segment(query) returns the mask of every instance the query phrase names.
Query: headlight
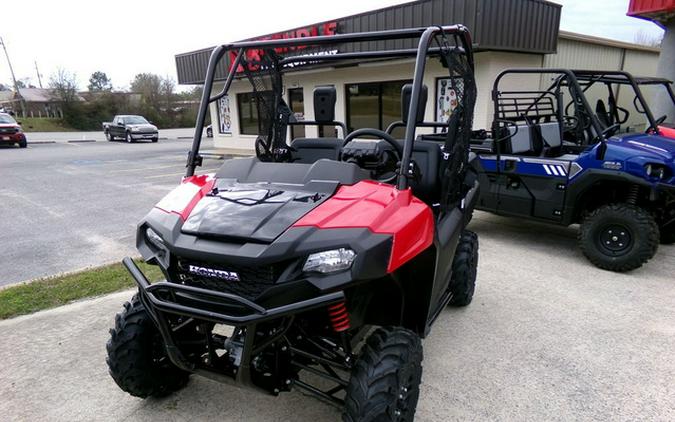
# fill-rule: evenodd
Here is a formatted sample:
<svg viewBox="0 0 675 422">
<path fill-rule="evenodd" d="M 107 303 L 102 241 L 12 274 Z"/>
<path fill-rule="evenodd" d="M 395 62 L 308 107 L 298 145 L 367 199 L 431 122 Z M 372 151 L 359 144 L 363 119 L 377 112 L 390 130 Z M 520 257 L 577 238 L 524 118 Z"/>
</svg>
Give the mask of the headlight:
<svg viewBox="0 0 675 422">
<path fill-rule="evenodd" d="M 656 178 L 657 179 L 661 180 L 665 178 L 666 174 L 666 169 L 664 166 L 657 164 L 649 164 L 645 165 L 645 171 L 648 177 Z"/>
<path fill-rule="evenodd" d="M 134 127 L 130 129 L 132 130 L 130 131 L 136 132 L 140 131 L 140 128 L 136 127 Z"/>
<path fill-rule="evenodd" d="M 310 254 L 303 267 L 303 271 L 308 272 L 331 273 L 345 270 L 350 268 L 355 258 L 356 254 L 353 250 L 344 248 L 337 249 Z"/>
<path fill-rule="evenodd" d="M 155 232 L 152 228 L 147 228 L 146 231 L 146 237 L 150 243 L 159 249 L 165 251 L 166 247 L 163 240 L 159 234 Z"/>
</svg>

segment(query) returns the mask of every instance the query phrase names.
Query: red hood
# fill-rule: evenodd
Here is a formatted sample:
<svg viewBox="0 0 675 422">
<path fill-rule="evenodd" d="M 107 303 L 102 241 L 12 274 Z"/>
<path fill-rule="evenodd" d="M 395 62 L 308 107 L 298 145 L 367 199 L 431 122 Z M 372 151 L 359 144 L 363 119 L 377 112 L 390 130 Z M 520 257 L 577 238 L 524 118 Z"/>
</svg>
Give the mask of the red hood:
<svg viewBox="0 0 675 422">
<path fill-rule="evenodd" d="M 17 124 L 11 123 L 0 123 L 0 128 L 16 128 L 21 129 L 21 126 Z"/>
</svg>

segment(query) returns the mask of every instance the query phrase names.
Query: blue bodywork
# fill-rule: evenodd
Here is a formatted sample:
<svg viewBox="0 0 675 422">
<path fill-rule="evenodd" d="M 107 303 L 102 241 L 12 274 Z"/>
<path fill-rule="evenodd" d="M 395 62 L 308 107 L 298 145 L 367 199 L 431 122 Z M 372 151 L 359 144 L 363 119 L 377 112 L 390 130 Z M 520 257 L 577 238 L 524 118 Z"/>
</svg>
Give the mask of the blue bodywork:
<svg viewBox="0 0 675 422">
<path fill-rule="evenodd" d="M 675 185 L 675 140 L 658 135 L 638 134 L 633 133 L 620 135 L 609 138 L 606 143 L 605 155 L 603 160 L 598 160 L 598 150 L 602 147 L 600 143 L 594 144 L 569 161 L 563 157 L 556 157 L 541 159 L 522 156 L 516 174 L 549 177 L 569 177 L 569 182 L 574 183 L 586 171 L 592 169 L 612 170 L 618 172 L 625 172 L 655 186 L 658 184 Z M 482 166 L 486 172 L 497 172 L 497 167 L 496 155 L 478 155 Z M 662 166 L 670 170 L 664 179 L 649 177 L 646 172 L 647 164 Z M 545 161 L 560 161 L 559 165 L 541 164 Z M 519 156 L 517 155 L 503 154 L 502 161 L 507 157 Z"/>
<path fill-rule="evenodd" d="M 614 170 L 618 172 L 625 172 L 631 175 L 642 179 L 655 186 L 660 183 L 670 185 L 675 185 L 675 140 L 658 135 L 640 134 L 633 133 L 616 136 L 609 138 L 606 143 L 606 149 L 603 161 L 597 159 L 597 152 L 602 144 L 596 144 L 580 154 L 575 162 L 583 169 L 570 180 L 570 184 L 587 169 L 594 169 Z M 646 170 L 648 164 L 662 166 L 669 169 L 664 179 L 660 180 L 656 177 L 648 177 Z"/>
<path fill-rule="evenodd" d="M 672 219 L 672 205 L 675 199 L 675 140 L 657 134 L 630 133 L 613 136 L 602 143 L 595 143 L 577 154 L 566 154 L 559 156 L 540 156 L 525 154 L 509 154 L 479 153 L 476 165 L 484 186 L 478 208 L 504 215 L 519 216 L 555 222 L 559 224 L 568 225 L 579 221 L 587 202 L 593 200 L 585 193 L 606 182 L 615 186 L 621 183 L 642 186 L 660 221 L 664 224 Z M 608 192 L 607 202 L 614 200 Z M 602 149 L 605 157 L 598 158 Z M 493 177 L 500 174 L 504 177 Z"/>
</svg>

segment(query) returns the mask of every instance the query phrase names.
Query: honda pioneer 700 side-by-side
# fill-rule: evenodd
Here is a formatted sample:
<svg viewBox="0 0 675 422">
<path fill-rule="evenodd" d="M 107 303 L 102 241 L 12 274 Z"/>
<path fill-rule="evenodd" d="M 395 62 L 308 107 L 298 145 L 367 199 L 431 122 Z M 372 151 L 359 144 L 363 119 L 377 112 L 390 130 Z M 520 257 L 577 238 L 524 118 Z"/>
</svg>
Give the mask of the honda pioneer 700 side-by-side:
<svg viewBox="0 0 675 422">
<path fill-rule="evenodd" d="M 138 225 L 137 246 L 145 261 L 159 266 L 167 280 L 151 284 L 129 257 L 123 262 L 138 285 L 138 292 L 117 316 L 107 346 L 109 372 L 121 389 L 137 397 L 162 396 L 184 387 L 192 373 L 274 394 L 297 388 L 341 408 L 346 421 L 413 421 L 420 390 L 423 339 L 446 305 L 468 306 L 474 293 L 478 255 L 477 236 L 466 229 L 478 194 L 478 180 L 471 167 L 470 134 L 476 93 L 471 36 L 465 27 L 457 25 L 288 39 L 242 42 L 216 47 L 211 54 L 193 142 L 183 182 L 156 205 Z M 283 97 L 283 74 L 328 62 L 347 66 L 366 61 L 413 57 L 411 82 L 402 89 L 402 116 L 406 129 L 402 141 L 381 130 L 366 127 L 344 134 L 344 124 L 335 121 L 336 88 L 328 86 L 316 87 L 314 125 L 343 127 L 343 138 L 287 139 L 288 125 L 297 124 Z M 234 80 L 250 82 L 260 121 L 255 157 L 227 160 L 215 174 L 194 174 L 202 160 L 200 153 L 201 134 L 209 104 L 225 96 Z M 424 137 L 418 127 L 424 114 L 427 89 L 423 84 L 426 63 L 436 59 L 446 68 L 458 101 L 441 135 Z M 215 74 L 225 61 L 228 70 L 221 93 L 211 93 Z M 393 49 L 412 39 L 417 48 Z"/>
<path fill-rule="evenodd" d="M 660 243 L 675 243 L 675 140 L 669 137 L 662 125 L 669 116 L 654 117 L 640 89 L 640 85 L 649 85 L 647 80 L 637 80 L 627 73 L 618 71 L 589 71 L 558 69 L 514 69 L 505 71 L 498 76 L 493 86 L 494 118 L 490 134 L 472 139 L 472 149 L 480 157 L 472 162 L 478 172 L 481 192 L 477 208 L 503 215 L 514 216 L 562 225 L 580 224 L 578 240 L 581 250 L 592 263 L 601 268 L 616 271 L 628 271 L 639 267 L 654 256 Z M 504 87 L 510 78 L 519 80 L 519 89 Z M 529 88 L 523 88 L 523 80 L 529 78 Z M 666 87 L 672 98 L 669 82 Z"/>
</svg>

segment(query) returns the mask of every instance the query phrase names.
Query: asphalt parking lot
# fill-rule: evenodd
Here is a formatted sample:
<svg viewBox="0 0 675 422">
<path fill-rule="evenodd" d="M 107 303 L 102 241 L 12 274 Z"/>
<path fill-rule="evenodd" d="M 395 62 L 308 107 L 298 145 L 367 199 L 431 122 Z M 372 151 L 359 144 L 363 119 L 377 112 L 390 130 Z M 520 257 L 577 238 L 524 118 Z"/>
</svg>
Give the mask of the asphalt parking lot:
<svg viewBox="0 0 675 422">
<path fill-rule="evenodd" d="M 575 229 L 557 228 L 477 213 L 471 227 L 479 233 L 481 243 L 478 285 L 474 302 L 467 308 L 445 310 L 424 342 L 425 354 L 423 384 L 417 420 L 422 421 L 567 421 L 571 420 L 618 421 L 675 421 L 675 279 L 675 246 L 663 247 L 651 263 L 629 274 L 617 274 L 597 269 L 586 262 L 575 248 Z M 164 399 L 139 400 L 121 392 L 107 374 L 104 345 L 115 314 L 130 295 L 129 291 L 0 322 L 0 415 L 10 420 L 107 421 L 182 421 L 186 420 L 225 421 L 339 421 L 339 413 L 330 407 L 295 391 L 276 398 L 226 386 L 194 376 L 186 389 Z"/>
<path fill-rule="evenodd" d="M 64 139 L 48 144 L 29 144 L 28 148 L 0 147 L 0 215 L 3 219 L 0 224 L 3 252 L 0 256 L 0 286 L 118 260 L 129 254 L 136 254 L 134 228 L 139 220 L 168 192 L 179 183 L 183 174 L 187 153 L 191 144 L 190 140 L 173 138 L 153 143 L 96 142 L 68 143 Z M 223 161 L 206 158 L 202 170 L 207 172 L 219 166 Z M 203 148 L 212 148 L 212 140 L 204 140 Z"/>
</svg>

